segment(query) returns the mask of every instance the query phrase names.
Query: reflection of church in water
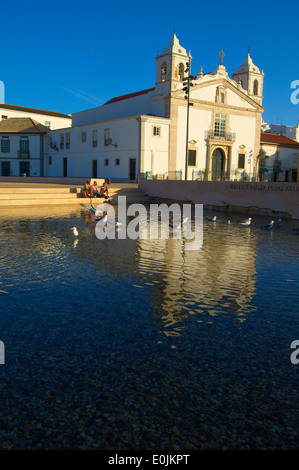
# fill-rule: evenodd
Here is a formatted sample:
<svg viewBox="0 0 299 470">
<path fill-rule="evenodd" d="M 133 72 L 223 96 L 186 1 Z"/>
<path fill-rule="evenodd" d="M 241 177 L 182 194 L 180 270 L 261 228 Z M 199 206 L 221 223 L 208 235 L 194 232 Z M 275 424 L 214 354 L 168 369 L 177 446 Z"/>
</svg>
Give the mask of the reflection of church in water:
<svg viewBox="0 0 299 470">
<path fill-rule="evenodd" d="M 153 314 L 157 319 L 161 319 L 161 325 L 165 334 L 180 334 L 180 331 L 186 328 L 185 319 L 195 316 L 196 321 L 211 322 L 217 321 L 217 317 L 225 315 L 235 321 L 242 322 L 253 308 L 251 302 L 255 289 L 255 259 L 256 241 L 249 227 L 242 231 L 239 226 L 223 225 L 220 231 L 213 223 L 209 223 L 204 228 L 204 242 L 202 248 L 197 250 L 186 250 L 184 238 L 175 240 L 171 237 L 166 240 L 139 240 L 137 245 L 140 273 L 149 280 L 153 279 L 153 289 L 152 296 L 154 304 Z M 236 246 L 238 246 L 238 251 L 236 256 Z"/>
</svg>

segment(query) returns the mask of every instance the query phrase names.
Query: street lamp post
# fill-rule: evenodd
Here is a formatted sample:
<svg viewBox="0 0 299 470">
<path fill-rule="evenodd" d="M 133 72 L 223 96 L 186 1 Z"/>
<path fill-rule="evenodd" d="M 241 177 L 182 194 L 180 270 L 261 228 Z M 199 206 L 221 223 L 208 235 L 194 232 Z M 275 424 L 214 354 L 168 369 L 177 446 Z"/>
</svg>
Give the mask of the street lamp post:
<svg viewBox="0 0 299 470">
<path fill-rule="evenodd" d="M 187 77 L 184 78 L 183 86 L 183 90 L 185 93 L 185 98 L 187 101 L 187 112 L 186 133 L 186 147 L 185 166 L 185 180 L 189 179 L 188 178 L 188 154 L 189 132 L 189 107 L 194 105 L 192 104 L 194 103 L 190 103 L 190 89 L 193 85 L 191 82 L 190 71 L 191 73 L 191 57 L 189 54 L 189 60 L 186 64 L 186 68 L 185 73 L 188 73 Z"/>
</svg>

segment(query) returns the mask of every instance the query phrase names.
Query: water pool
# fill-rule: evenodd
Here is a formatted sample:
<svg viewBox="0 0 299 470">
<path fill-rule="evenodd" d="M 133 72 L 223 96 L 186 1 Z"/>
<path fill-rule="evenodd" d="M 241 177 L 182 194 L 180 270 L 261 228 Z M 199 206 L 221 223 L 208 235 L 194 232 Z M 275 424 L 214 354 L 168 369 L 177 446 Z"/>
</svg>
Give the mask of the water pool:
<svg viewBox="0 0 299 470">
<path fill-rule="evenodd" d="M 270 219 L 253 215 L 251 227 L 239 225 L 242 214 L 230 214 L 231 225 L 227 224 L 228 215 L 219 212 L 215 224 L 205 218 L 212 214 L 205 211 L 203 245 L 200 250 L 187 251 L 183 240 L 98 240 L 87 212 L 82 209 L 62 208 L 46 209 L 30 209 L 0 212 L 0 340 L 5 344 L 5 364 L 0 364 L 0 449 L 199 450 L 204 449 L 298 449 L 298 365 L 291 363 L 291 342 L 299 338 L 298 326 L 299 238 L 299 221 L 284 220 L 281 226 L 266 232 L 260 228 Z M 75 240 L 70 229 L 75 225 L 80 236 Z"/>
</svg>

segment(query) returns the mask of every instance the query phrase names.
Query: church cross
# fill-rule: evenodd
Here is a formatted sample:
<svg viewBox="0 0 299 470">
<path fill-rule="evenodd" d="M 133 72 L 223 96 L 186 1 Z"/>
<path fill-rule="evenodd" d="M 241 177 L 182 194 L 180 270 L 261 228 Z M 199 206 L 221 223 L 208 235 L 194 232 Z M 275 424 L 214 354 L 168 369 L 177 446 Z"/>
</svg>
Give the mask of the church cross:
<svg viewBox="0 0 299 470">
<path fill-rule="evenodd" d="M 224 53 L 222 49 L 219 53 L 220 57 L 221 55 L 220 65 L 224 64 L 223 63 L 223 58 L 225 54 Z"/>
</svg>

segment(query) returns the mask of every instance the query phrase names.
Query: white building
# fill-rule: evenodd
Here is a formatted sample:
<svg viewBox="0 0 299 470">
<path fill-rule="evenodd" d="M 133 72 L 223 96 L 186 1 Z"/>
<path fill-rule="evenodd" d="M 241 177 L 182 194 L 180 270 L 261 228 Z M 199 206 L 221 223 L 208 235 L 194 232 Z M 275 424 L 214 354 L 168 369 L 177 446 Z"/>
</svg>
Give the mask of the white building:
<svg viewBox="0 0 299 470">
<path fill-rule="evenodd" d="M 197 75 L 190 76 L 189 102 L 185 95 L 185 84 L 189 77 L 191 65 L 191 57 L 181 45 L 175 34 L 168 45 L 156 58 L 156 80 L 155 87 L 111 99 L 102 106 L 73 114 L 73 127 L 49 132 L 49 141 L 45 163 L 45 175 L 50 176 L 110 177 L 115 181 L 135 181 L 138 177 L 182 178 L 195 179 L 205 177 L 209 179 L 244 178 L 257 177 L 258 167 L 257 157 L 260 149 L 260 136 L 262 117 L 262 95 L 264 74 L 254 65 L 248 51 L 244 62 L 230 78 L 223 63 L 224 52 L 220 52 L 221 60 L 215 71 L 205 74 L 200 70 Z"/>
<path fill-rule="evenodd" d="M 64 127 L 72 127 L 72 116 L 63 114 L 62 113 L 49 111 L 26 107 L 12 105 L 1 103 L 0 99 L 0 122 L 7 119 L 12 118 L 31 118 L 36 121 L 48 128 L 53 130 L 58 129 Z"/>
<path fill-rule="evenodd" d="M 261 133 L 261 149 L 263 152 L 262 162 L 260 166 L 260 180 L 276 181 L 295 182 L 298 180 L 299 150 L 299 143 L 282 135 L 267 133 Z"/>
<path fill-rule="evenodd" d="M 30 118 L 10 118 L 0 122 L 0 176 L 44 176 L 44 150 L 46 141 L 45 137 L 49 129 Z"/>
<path fill-rule="evenodd" d="M 299 125 L 298 123 L 297 127 L 293 126 L 287 126 L 280 124 L 271 124 L 268 132 L 275 134 L 279 134 L 284 136 L 290 139 L 297 140 L 295 141 L 299 142 Z"/>
</svg>

